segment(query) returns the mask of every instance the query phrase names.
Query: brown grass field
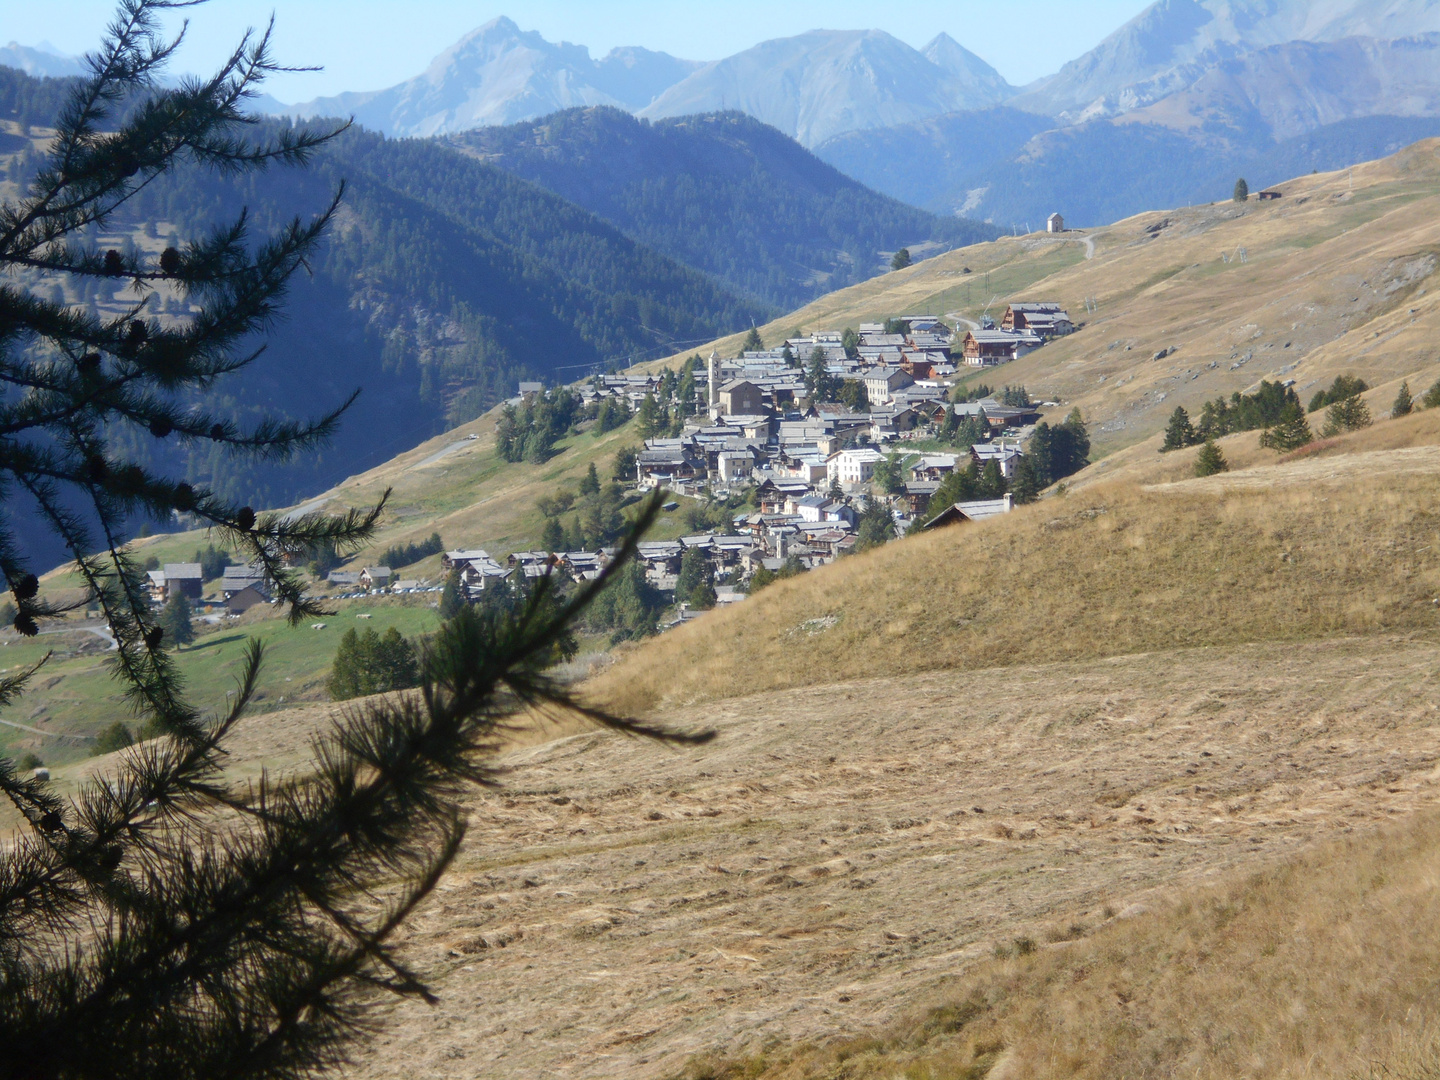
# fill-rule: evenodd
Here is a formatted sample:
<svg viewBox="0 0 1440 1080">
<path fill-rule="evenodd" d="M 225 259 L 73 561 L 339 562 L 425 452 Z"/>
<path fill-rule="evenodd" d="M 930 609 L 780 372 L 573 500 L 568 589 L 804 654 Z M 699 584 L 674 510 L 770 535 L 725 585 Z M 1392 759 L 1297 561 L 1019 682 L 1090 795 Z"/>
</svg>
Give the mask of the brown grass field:
<svg viewBox="0 0 1440 1080">
<path fill-rule="evenodd" d="M 957 1076 L 999 1045 L 1019 1064 L 1009 1076 L 1330 1076 L 1418 1030 L 1440 1002 L 1432 808 L 1440 781 L 1436 694 L 1440 652 L 1433 643 L 1384 635 L 1313 643 L 1171 650 L 1120 658 L 881 678 L 734 699 L 666 712 L 672 724 L 717 728 L 712 746 L 678 752 L 613 735 L 582 735 L 513 755 L 505 791 L 475 800 L 466 851 L 407 939 L 406 956 L 432 978 L 442 1004 L 388 1009 L 356 1075 L 650 1077 L 716 1070 L 738 1057 L 737 1076 Z M 928 1013 L 976 999 L 984 1005 L 959 1028 Z M 1019 942 L 1035 942 L 1035 954 L 996 960 Z"/>
<path fill-rule="evenodd" d="M 1430 634 L 1440 627 L 1440 486 L 1440 446 L 1424 445 L 1341 454 L 1320 453 L 1280 463 L 1267 451 L 1267 463 L 1205 479 L 1167 479 L 1192 465 L 1195 450 L 1150 456 L 1160 484 L 1121 482 L 1078 484 L 1076 492 L 1020 508 L 1003 518 L 926 533 L 769 587 L 742 605 L 709 614 L 624 657 L 595 681 L 591 692 L 618 708 L 643 711 L 758 691 L 936 669 L 968 670 L 1051 659 L 1077 660 L 1183 646 L 1306 640 L 1374 631 Z M 1347 437 L 1357 449 L 1385 436 L 1426 440 L 1440 425 L 1423 413 Z M 1239 459 L 1254 433 L 1233 438 Z"/>
</svg>

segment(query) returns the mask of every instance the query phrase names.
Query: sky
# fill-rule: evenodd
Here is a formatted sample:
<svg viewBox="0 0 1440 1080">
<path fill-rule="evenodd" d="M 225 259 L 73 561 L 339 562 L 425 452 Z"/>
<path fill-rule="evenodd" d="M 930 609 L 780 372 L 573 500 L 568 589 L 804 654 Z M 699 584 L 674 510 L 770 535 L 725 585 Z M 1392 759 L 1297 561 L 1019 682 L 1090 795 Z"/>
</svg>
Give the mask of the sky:
<svg viewBox="0 0 1440 1080">
<path fill-rule="evenodd" d="M 265 89 L 274 96 L 289 103 L 342 92 L 385 88 L 421 73 L 433 57 L 469 31 L 502 14 L 551 40 L 587 45 L 596 58 L 618 45 L 638 45 L 694 60 L 718 60 L 765 40 L 815 29 L 882 29 L 918 48 L 942 30 L 995 67 L 1013 84 L 1021 85 L 1057 70 L 1144 9 L 1151 0 L 907 0 L 903 3 L 848 0 L 372 0 L 213 0 L 186 12 L 192 23 L 176 71 L 205 72 L 226 55 L 246 28 L 264 23 L 274 11 L 276 58 L 289 65 L 322 65 L 324 71 L 274 76 Z M 36 46 L 45 41 L 62 53 L 79 54 L 93 48 L 114 10 L 113 0 L 0 0 L 0 41 Z"/>
</svg>

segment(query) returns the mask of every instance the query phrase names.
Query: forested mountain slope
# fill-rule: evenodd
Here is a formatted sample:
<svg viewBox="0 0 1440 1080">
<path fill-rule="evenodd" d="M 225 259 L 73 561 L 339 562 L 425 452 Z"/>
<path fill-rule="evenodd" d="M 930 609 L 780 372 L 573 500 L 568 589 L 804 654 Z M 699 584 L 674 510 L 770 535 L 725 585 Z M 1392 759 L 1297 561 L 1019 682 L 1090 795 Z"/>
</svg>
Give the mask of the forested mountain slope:
<svg viewBox="0 0 1440 1080">
<path fill-rule="evenodd" d="M 994 238 L 995 229 L 970 221 L 937 217 L 872 191 L 821 161 L 777 129 L 736 111 L 645 122 L 614 108 L 570 109 L 526 124 L 477 129 L 451 138 L 453 144 L 588 208 L 638 241 L 718 278 L 724 285 L 777 306 L 794 307 L 827 292 L 884 272 L 894 250 L 925 244 L 948 248 Z"/>
<path fill-rule="evenodd" d="M 244 376 L 216 390 L 235 415 L 251 418 L 280 407 L 292 415 L 317 414 L 341 402 L 357 386 L 365 390 L 329 449 L 288 465 L 248 465 L 242 475 L 206 458 L 183 462 L 188 475 L 263 504 L 281 505 L 377 463 L 514 395 L 517 378 L 570 379 L 596 364 L 622 363 L 748 324 L 767 309 L 729 293 L 707 277 L 653 251 L 571 202 L 447 147 L 424 141 L 391 141 L 355 128 L 326 148 L 306 171 L 276 170 L 241 182 L 199 172 L 148 188 L 132 205 L 128 221 L 90 239 L 105 246 L 133 243 L 155 250 L 249 210 L 254 238 L 288 220 L 322 211 L 343 179 L 348 185 L 341 213 L 308 278 L 296 285 L 264 356 Z M 3 158 L 10 196 L 35 168 L 45 129 L 25 140 L 13 122 Z M 39 123 L 31 104 L 54 104 L 46 86 L 6 70 L 0 101 L 13 102 L 11 119 Z M 67 299 L 118 312 L 120 300 L 110 282 Z M 144 222 L 159 223 L 147 236 Z"/>
</svg>

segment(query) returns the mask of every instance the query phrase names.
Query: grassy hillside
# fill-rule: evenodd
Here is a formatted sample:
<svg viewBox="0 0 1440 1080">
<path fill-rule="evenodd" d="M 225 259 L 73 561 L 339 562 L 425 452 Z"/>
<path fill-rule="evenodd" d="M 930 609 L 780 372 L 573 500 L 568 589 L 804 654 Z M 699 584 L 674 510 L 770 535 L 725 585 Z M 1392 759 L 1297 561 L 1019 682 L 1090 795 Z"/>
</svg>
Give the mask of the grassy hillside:
<svg viewBox="0 0 1440 1080">
<path fill-rule="evenodd" d="M 1430 445 L 1276 461 L 1202 480 L 1191 479 L 1150 487 L 1119 481 L 1089 485 L 981 524 L 928 532 L 766 589 L 745 604 L 684 627 L 637 651 L 601 677 L 594 692 L 622 708 L 643 710 L 732 695 L 738 671 L 751 691 L 939 669 L 971 670 L 1051 659 L 1083 659 L 1174 647 L 1299 640 L 1372 632 L 1431 633 L 1437 628 L 1440 570 L 1428 553 L 1440 545 L 1440 446 Z M 1432 441 L 1438 425 L 1424 414 L 1380 424 L 1395 440 Z M 1162 461 L 1167 470 L 1193 466 L 1193 450 Z M 1349 438 L 1361 446 L 1378 436 L 1363 432 Z"/>
<path fill-rule="evenodd" d="M 702 1059 L 690 1065 L 690 1076 L 783 1078 L 896 1076 L 1133 1078 L 1196 1077 L 1385 1077 L 1418 1080 L 1436 1076 L 1440 1055 L 1431 1024 L 1440 1000 L 1440 953 L 1432 936 L 1412 931 L 1440 916 L 1436 889 L 1437 817 L 1432 809 L 1386 828 L 1334 842 L 1217 885 L 1158 891 L 1093 932 L 1062 929 L 1023 955 L 1013 941 L 997 947 L 997 956 L 890 1028 L 828 1046 L 787 1047 L 752 1057 Z"/>
<path fill-rule="evenodd" d="M 561 488 L 576 489 L 592 462 L 608 478 L 617 448 L 638 442 L 633 423 L 600 436 L 588 431 L 559 441 L 556 455 L 544 465 L 506 463 L 495 450 L 493 413 L 478 420 L 429 441 L 378 468 L 349 478 L 303 505 L 310 510 L 372 505 L 390 488 L 392 497 L 375 540 L 349 560 L 353 567 L 375 564 L 391 545 L 422 541 L 438 530 L 448 547 L 484 547 L 501 560 L 512 551 L 537 547 L 543 522 L 536 500 Z M 324 631 L 312 631 L 309 622 L 293 630 L 267 608 L 202 633 L 195 646 L 176 654 L 196 700 L 219 706 L 231 685 L 245 637 L 252 634 L 273 647 L 259 699 L 261 711 L 328 700 L 324 685 L 343 630 L 371 626 L 381 633 L 392 624 L 412 637 L 435 627 L 434 595 L 422 594 L 405 598 L 335 602 L 338 618 L 327 619 Z M 31 642 L 0 630 L 0 671 L 16 669 L 54 648 L 56 655 L 21 704 L 0 717 L 46 731 L 88 736 L 128 714 L 106 667 L 105 641 L 79 627 L 97 623 L 78 614 L 46 624 L 49 632 Z M 36 735 L 0 723 L 0 753 L 36 751 L 48 760 L 69 761 L 91 754 L 90 743 Z M 130 548 L 138 560 L 187 561 L 214 540 L 204 530 L 151 536 L 134 541 Z M 668 539 L 688 532 L 683 507 L 661 515 L 652 535 Z M 44 578 L 45 593 L 63 600 L 75 582 L 64 565 Z M 440 580 L 440 557 L 432 556 L 402 569 L 405 576 Z M 360 613 L 372 614 L 372 621 L 355 621 Z"/>
<path fill-rule="evenodd" d="M 774 341 L 795 329 L 836 328 L 892 315 L 922 312 L 973 320 L 1020 299 L 1059 300 L 1083 326 L 1078 333 L 981 377 L 988 383 L 1023 383 L 1037 396 L 1080 407 L 1090 422 L 1096 457 L 1145 439 L 1161 429 L 1176 403 L 1196 411 L 1204 400 L 1251 387 L 1261 379 L 1294 379 L 1303 399 L 1344 372 L 1378 385 L 1409 377 L 1412 387 L 1428 387 L 1440 374 L 1433 343 L 1440 330 L 1440 298 L 1431 279 L 1440 257 L 1440 141 L 1429 139 L 1388 158 L 1339 173 L 1308 176 L 1280 185 L 1285 197 L 1275 202 L 1226 203 L 1140 215 L 1109 227 L 1058 237 L 1034 235 L 965 248 L 828 296 L 762 327 L 764 340 Z M 715 342 L 722 354 L 734 354 L 739 336 Z M 1155 352 L 1174 348 L 1173 355 L 1152 361 Z M 1093 315 L 1085 311 L 1087 297 L 1098 303 Z"/>
<path fill-rule="evenodd" d="M 522 124 L 484 128 L 450 138 L 452 144 L 589 209 L 643 244 L 714 276 L 731 289 L 786 310 L 839 287 L 886 272 L 892 252 L 907 246 L 917 251 L 943 249 L 994 237 L 999 229 L 949 215 L 939 217 L 879 194 L 837 171 L 776 129 L 740 113 L 718 113 L 646 122 L 611 107 L 568 110 Z"/>
<path fill-rule="evenodd" d="M 429 596 L 394 600 L 345 602 L 333 615 L 294 628 L 267 608 L 255 609 L 240 620 L 198 630 L 196 643 L 172 653 L 193 702 L 220 713 L 243 667 L 248 639 L 256 639 L 267 647 L 267 658 L 256 699 L 257 714 L 305 702 L 329 701 L 325 683 L 341 637 L 347 629 L 386 631 L 392 626 L 411 638 L 432 632 L 439 624 Z M 121 686 L 112 675 L 106 641 L 78 626 L 96 624 L 96 620 L 75 619 L 50 624 L 38 638 L 24 639 L 8 629 L 0 632 L 0 674 L 13 674 L 49 653 L 51 657 L 15 707 L 7 709 L 0 725 L 0 754 L 15 757 L 30 751 L 55 766 L 94 756 L 92 738 L 117 721 L 133 723 Z"/>
</svg>

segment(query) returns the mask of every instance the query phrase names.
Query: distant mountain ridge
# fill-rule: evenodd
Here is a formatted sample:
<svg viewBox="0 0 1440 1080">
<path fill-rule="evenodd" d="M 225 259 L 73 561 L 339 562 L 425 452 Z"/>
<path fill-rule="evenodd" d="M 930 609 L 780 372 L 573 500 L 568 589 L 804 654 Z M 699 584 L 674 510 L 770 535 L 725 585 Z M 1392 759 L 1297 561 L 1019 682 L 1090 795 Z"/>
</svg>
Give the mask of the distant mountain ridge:
<svg viewBox="0 0 1440 1080">
<path fill-rule="evenodd" d="M 385 90 L 320 98 L 285 110 L 300 117 L 353 115 L 364 126 L 392 136 L 431 136 L 484 126 L 508 124 L 576 106 L 609 105 L 634 110 L 649 104 L 656 96 L 701 65 L 638 47 L 618 48 L 597 62 L 584 46 L 547 42 L 539 33 L 523 31 L 511 20 L 502 16 L 469 33 L 435 59 L 423 74 Z"/>
<path fill-rule="evenodd" d="M 0 48 L 0 65 L 15 69 L 35 78 L 60 78 L 84 74 L 86 69 L 81 58 L 61 54 L 46 41 L 32 48 L 12 41 Z"/>
<path fill-rule="evenodd" d="M 943 33 L 919 51 L 882 31 L 820 31 L 765 42 L 727 58 L 704 64 L 637 47 L 618 48 L 596 61 L 584 46 L 552 42 L 502 16 L 475 30 L 435 58 L 423 74 L 384 90 L 342 94 L 276 110 L 301 117 L 353 115 L 364 126 L 391 136 L 431 136 L 522 122 L 569 108 L 607 105 L 655 118 L 739 109 L 810 146 L 843 131 L 896 124 L 962 109 L 981 108 L 1004 101 L 1017 92 L 992 67 Z"/>
<path fill-rule="evenodd" d="M 1159 0 L 1087 53 L 1008 100 L 1005 107 L 1036 117 L 992 132 L 983 113 L 964 113 L 886 129 L 849 132 L 817 147 L 817 154 L 873 188 L 939 212 L 958 210 L 1004 224 L 1033 225 L 1057 209 L 1074 225 L 1100 225 L 1140 211 L 1226 197 L 1236 177 L 1244 174 L 1253 186 L 1282 179 L 1299 162 L 1325 171 L 1394 153 L 1397 139 L 1440 134 L 1440 0 Z M 1029 128 L 1029 138 L 1016 147 L 1015 139 Z"/>
<path fill-rule="evenodd" d="M 643 244 L 715 277 L 727 288 L 781 308 L 795 308 L 824 293 L 887 271 L 891 254 L 902 247 L 931 252 L 993 238 L 998 230 L 954 217 L 938 217 L 872 191 L 823 162 L 778 130 L 736 111 L 645 122 L 612 107 L 569 110 L 515 126 L 483 128 L 450 137 L 450 142 L 490 163 L 540 185 L 588 209 Z"/>
<path fill-rule="evenodd" d="M 793 37 L 767 41 L 725 59 L 707 64 L 664 92 L 639 115 L 656 119 L 737 108 L 771 125 L 810 148 L 846 131 L 884 127 L 960 110 L 982 108 L 1003 101 L 1015 92 L 993 68 L 946 36 L 938 37 L 922 52 L 879 30 L 853 31 L 816 30 Z"/>
<path fill-rule="evenodd" d="M 1140 109 L 1188 86 L 1218 64 L 1247 52 L 1296 41 L 1331 42 L 1358 36 L 1390 40 L 1440 31 L 1440 4 L 1434 0 L 1159 0 L 1083 56 L 1064 65 L 1056 74 L 1027 87 L 1014 101 L 1015 106 L 1053 116 L 1067 124 Z"/>
</svg>

